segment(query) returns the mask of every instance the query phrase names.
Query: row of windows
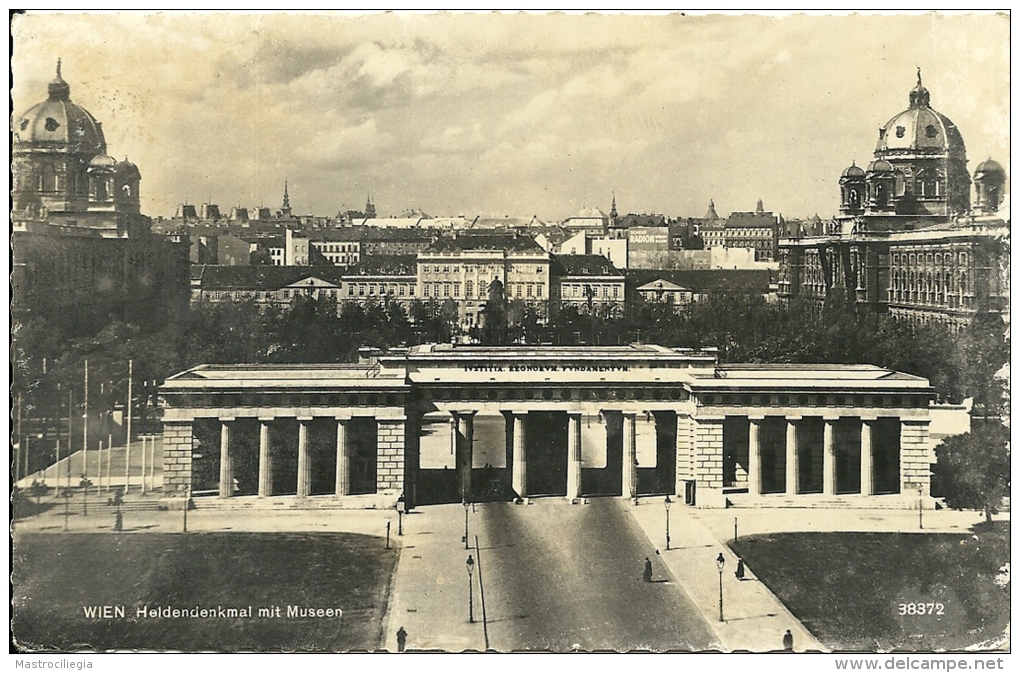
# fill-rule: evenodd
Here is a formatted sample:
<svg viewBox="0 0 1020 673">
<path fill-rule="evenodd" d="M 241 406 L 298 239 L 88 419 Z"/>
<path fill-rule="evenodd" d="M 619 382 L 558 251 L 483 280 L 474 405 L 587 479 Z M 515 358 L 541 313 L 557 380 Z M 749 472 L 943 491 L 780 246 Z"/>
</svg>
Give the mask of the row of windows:
<svg viewBox="0 0 1020 673">
<path fill-rule="evenodd" d="M 358 245 L 355 243 L 321 243 L 313 242 L 312 245 L 321 252 L 358 252 Z"/>
<path fill-rule="evenodd" d="M 461 265 L 455 264 L 453 265 L 422 265 L 422 274 L 439 273 L 461 273 Z M 463 265 L 463 271 L 468 273 L 479 272 L 486 272 L 497 273 L 503 269 L 500 267 L 492 267 L 478 266 L 476 270 L 476 265 Z M 541 266 L 519 266 L 515 265 L 509 270 L 520 273 L 532 273 L 541 274 L 545 271 L 545 267 Z"/>
<path fill-rule="evenodd" d="M 378 290 L 378 295 L 415 296 L 415 286 L 412 284 L 388 284 L 382 283 L 378 285 L 369 283 L 358 283 L 357 285 L 353 284 L 348 284 L 348 296 L 375 296 Z"/>
<path fill-rule="evenodd" d="M 618 299 L 621 295 L 622 284 L 605 284 L 601 285 L 587 284 L 570 284 L 563 287 L 561 296 L 565 297 L 586 298 L 590 296 L 594 298 L 598 297 Z"/>
<path fill-rule="evenodd" d="M 968 256 L 966 252 L 954 253 L 955 252 L 937 253 L 927 252 L 929 253 L 901 253 L 893 254 L 893 265 L 913 265 L 917 264 L 938 265 L 945 263 L 952 264 L 958 260 L 958 264 L 962 266 L 966 265 L 968 260 Z"/>
</svg>

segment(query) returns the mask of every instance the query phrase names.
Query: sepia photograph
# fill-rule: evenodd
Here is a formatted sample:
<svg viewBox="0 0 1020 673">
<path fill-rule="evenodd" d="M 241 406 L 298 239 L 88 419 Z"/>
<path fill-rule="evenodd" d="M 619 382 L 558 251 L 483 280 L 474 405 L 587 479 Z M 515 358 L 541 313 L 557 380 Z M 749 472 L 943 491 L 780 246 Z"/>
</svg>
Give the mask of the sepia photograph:
<svg viewBox="0 0 1020 673">
<path fill-rule="evenodd" d="M 339 666 L 363 653 L 494 653 L 508 667 L 507 653 L 693 653 L 678 665 L 717 669 L 719 652 L 790 669 L 1003 669 L 1010 652 L 1010 12 L 843 13 L 283 11 L 19 11 L 10 13 L 10 650 L 16 668 L 79 668 L 137 661 L 108 653 L 346 653 Z"/>
</svg>

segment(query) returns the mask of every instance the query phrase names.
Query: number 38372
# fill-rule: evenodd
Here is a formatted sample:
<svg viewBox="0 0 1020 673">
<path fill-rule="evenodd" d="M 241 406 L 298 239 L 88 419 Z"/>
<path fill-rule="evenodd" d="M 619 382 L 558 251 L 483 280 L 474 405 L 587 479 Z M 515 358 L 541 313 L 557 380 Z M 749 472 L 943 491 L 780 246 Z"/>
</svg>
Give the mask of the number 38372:
<svg viewBox="0 0 1020 673">
<path fill-rule="evenodd" d="M 925 616 L 938 616 L 946 614 L 944 604 L 935 602 L 923 603 L 902 603 L 898 604 L 898 615 Z"/>
</svg>

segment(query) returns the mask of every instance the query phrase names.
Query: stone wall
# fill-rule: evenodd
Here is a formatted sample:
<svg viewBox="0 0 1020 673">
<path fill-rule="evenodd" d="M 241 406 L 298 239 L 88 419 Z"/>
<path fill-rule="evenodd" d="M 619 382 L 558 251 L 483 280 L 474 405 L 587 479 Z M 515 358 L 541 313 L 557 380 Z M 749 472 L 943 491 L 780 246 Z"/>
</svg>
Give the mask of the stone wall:
<svg viewBox="0 0 1020 673">
<path fill-rule="evenodd" d="M 928 433 L 929 419 L 914 419 L 902 418 L 901 422 L 900 441 L 900 471 L 901 493 L 905 494 L 916 493 L 917 489 L 921 488 L 925 496 L 930 495 L 930 466 L 935 461 L 934 452 L 929 448 Z"/>
<path fill-rule="evenodd" d="M 403 491 L 404 473 L 405 433 L 405 420 L 379 420 L 377 436 L 377 492 L 391 491 L 398 494 Z"/>
<path fill-rule="evenodd" d="M 164 422 L 163 427 L 163 497 L 172 497 L 183 498 L 187 490 L 191 488 L 192 468 L 192 422 Z"/>
</svg>

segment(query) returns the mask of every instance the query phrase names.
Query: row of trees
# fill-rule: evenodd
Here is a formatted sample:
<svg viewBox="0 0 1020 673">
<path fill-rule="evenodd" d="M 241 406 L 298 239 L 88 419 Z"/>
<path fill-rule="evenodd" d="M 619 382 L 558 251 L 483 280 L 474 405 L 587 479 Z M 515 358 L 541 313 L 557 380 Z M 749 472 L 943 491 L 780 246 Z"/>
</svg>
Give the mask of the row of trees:
<svg viewBox="0 0 1020 673">
<path fill-rule="evenodd" d="M 449 341 L 459 334 L 457 304 L 413 302 L 407 310 L 398 302 L 338 305 L 331 299 L 297 298 L 289 308 L 263 307 L 249 301 L 196 304 L 180 320 L 145 326 L 112 320 L 97 334 L 75 335 L 75 326 L 41 318 L 13 324 L 14 392 L 22 402 L 21 413 L 34 421 L 36 432 L 65 427 L 68 414 L 80 418 L 86 359 L 90 370 L 90 409 L 96 414 L 125 402 L 129 361 L 133 361 L 135 410 L 143 419 L 151 407 L 157 384 L 168 376 L 199 364 L 353 362 L 361 346 L 382 347 Z M 736 292 L 720 293 L 677 312 L 671 305 L 638 303 L 621 310 L 567 306 L 546 320 L 545 306 L 506 300 L 495 282 L 479 324 L 467 334 L 480 343 L 620 344 L 643 341 L 671 347 L 717 346 L 720 362 L 796 363 L 868 363 L 929 378 L 941 401 L 956 402 L 972 397 L 978 417 L 997 417 L 1005 411 L 1004 381 L 995 374 L 1009 360 L 1009 337 L 1001 318 L 981 315 L 971 326 L 955 333 L 938 324 L 917 325 L 854 309 L 853 304 L 834 300 L 823 306 L 808 302 L 768 303 L 759 296 Z M 983 450 L 948 444 L 938 479 L 946 484 L 975 456 L 967 481 L 977 483 L 989 473 L 998 474 L 1005 448 L 1000 432 L 987 424 L 975 424 L 975 431 L 964 440 Z M 949 489 L 954 502 L 973 508 L 975 488 Z M 987 454 L 999 460 L 978 460 Z"/>
</svg>

